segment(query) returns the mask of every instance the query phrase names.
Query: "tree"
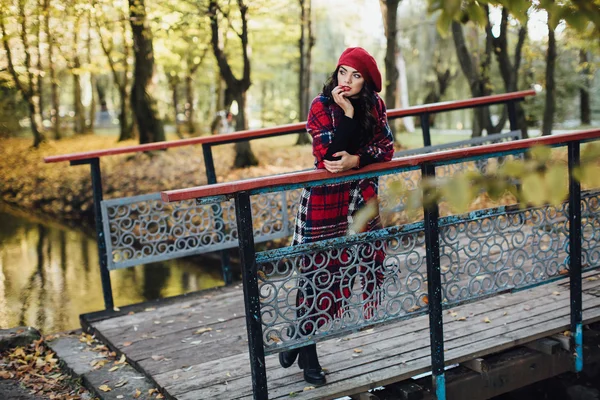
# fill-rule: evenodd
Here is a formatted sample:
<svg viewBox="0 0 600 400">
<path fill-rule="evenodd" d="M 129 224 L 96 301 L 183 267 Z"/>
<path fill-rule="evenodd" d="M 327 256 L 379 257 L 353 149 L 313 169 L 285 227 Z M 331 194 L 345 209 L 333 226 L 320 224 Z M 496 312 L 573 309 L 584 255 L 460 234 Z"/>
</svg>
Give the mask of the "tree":
<svg viewBox="0 0 600 400">
<path fill-rule="evenodd" d="M 147 23 L 146 16 L 145 0 L 129 0 L 130 14 L 130 23 L 133 35 L 134 45 L 134 56 L 135 60 L 134 69 L 134 79 L 131 91 L 131 102 L 139 133 L 139 142 L 142 144 L 166 140 L 163 124 L 158 116 L 158 112 L 155 101 L 149 91 L 149 87 L 154 73 L 154 56 L 152 40 L 152 33 Z"/>
<path fill-rule="evenodd" d="M 580 60 L 580 64 L 582 79 L 582 84 L 580 87 L 580 114 L 581 124 L 591 125 L 591 115 L 590 96 L 589 92 L 591 71 L 589 64 L 588 50 L 581 49 L 579 52 Z"/>
<path fill-rule="evenodd" d="M 315 43 L 315 39 L 312 33 L 312 19 L 311 15 L 312 5 L 312 0 L 299 0 L 301 12 L 301 16 L 300 20 L 301 24 L 299 44 L 299 51 L 300 55 L 299 62 L 299 78 L 298 93 L 299 111 L 300 119 L 303 120 L 308 115 L 310 99 L 310 85 L 312 57 L 312 49 Z M 310 144 L 311 142 L 308 133 L 299 133 L 296 145 Z"/>
<path fill-rule="evenodd" d="M 47 42 L 47 65 L 50 79 L 51 99 L 50 120 L 52 124 L 52 130 L 54 134 L 54 138 L 58 140 L 62 137 L 60 124 L 61 124 L 59 108 L 60 110 L 59 84 L 56 71 L 55 60 L 55 53 L 56 37 L 50 29 L 50 21 L 53 9 L 51 6 L 50 0 L 43 0 L 42 4 L 44 17 L 44 30 Z"/>
<path fill-rule="evenodd" d="M 99 42 L 105 55 L 112 75 L 113 81 L 119 95 L 119 114 L 118 114 L 120 130 L 118 142 L 134 138 L 132 126 L 129 122 L 129 74 L 130 68 L 128 60 L 131 50 L 130 38 L 128 34 L 126 14 L 121 7 L 110 11 L 114 13 L 114 18 L 100 19 L 103 14 L 101 10 L 106 10 L 107 5 L 99 3 L 95 3 L 95 22 L 99 37 Z M 117 43 L 120 43 L 118 48 L 115 44 L 115 37 L 117 37 Z M 113 20 L 118 22 L 110 22 Z"/>
<path fill-rule="evenodd" d="M 16 66 L 10 41 L 11 36 L 7 30 L 6 23 L 7 18 L 10 14 L 4 2 L 0 2 L 0 31 L 8 65 L 8 71 L 13 80 L 14 84 L 27 103 L 29 111 L 30 124 L 34 139 L 33 146 L 37 148 L 45 139 L 42 129 L 42 124 L 38 93 L 36 89 L 36 80 L 33 70 L 33 64 L 31 54 L 32 50 L 30 46 L 28 37 L 29 33 L 29 28 L 25 0 L 19 0 L 17 10 L 17 20 L 20 27 L 19 37 L 24 55 L 23 66 Z M 25 78 L 23 82 L 17 68 L 24 70 Z"/>
<path fill-rule="evenodd" d="M 470 51 L 464 36 L 463 29 L 460 22 L 452 21 L 452 32 L 458 59 L 462 70 L 469 83 L 470 90 L 473 97 L 485 96 L 491 94 L 491 89 L 489 73 L 492 47 L 488 36 L 486 38 L 485 53 L 479 56 L 482 58 L 478 65 L 477 60 L 470 54 L 477 54 Z M 492 124 L 488 107 L 478 107 L 473 110 L 473 118 L 472 137 L 480 137 L 484 128 L 487 127 L 488 134 L 496 132 L 497 128 Z"/>
<path fill-rule="evenodd" d="M 216 0 L 210 0 L 209 5 L 209 15 L 212 33 L 211 38 L 213 51 L 221 74 L 227 86 L 226 93 L 226 104 L 232 104 L 227 101 L 227 97 L 236 101 L 238 105 L 238 114 L 236 118 L 236 130 L 244 130 L 248 129 L 248 125 L 246 117 L 246 94 L 251 84 L 250 73 L 250 62 L 248 53 L 249 49 L 248 40 L 248 24 L 247 17 L 248 7 L 243 0 L 237 0 L 238 7 L 241 19 L 241 32 L 235 32 L 239 38 L 241 43 L 243 63 L 243 71 L 241 79 L 236 78 L 233 72 L 220 41 L 219 14 L 229 17 L 229 12 L 224 14 Z M 253 153 L 249 141 L 244 141 L 235 143 L 235 148 L 236 154 L 234 162 L 234 168 L 240 168 L 258 165 L 258 161 Z"/>
<path fill-rule="evenodd" d="M 545 76 L 546 92 L 544 113 L 542 127 L 542 136 L 551 135 L 556 105 L 555 71 L 556 55 L 556 44 L 555 31 L 556 25 L 553 24 L 550 12 L 548 14 L 548 44 L 546 58 L 546 72 Z"/>
<path fill-rule="evenodd" d="M 507 7 L 502 7 L 502 15 L 500 25 L 500 32 L 498 36 L 493 35 L 491 31 L 491 25 L 489 22 L 489 14 L 487 14 L 488 21 L 486 34 L 491 38 L 501 75 L 503 79 L 506 92 L 518 91 L 518 81 L 522 50 L 527 34 L 527 26 L 526 22 L 519 27 L 518 38 L 514 51 L 514 61 L 511 63 L 508 47 L 508 23 L 509 11 Z M 523 139 L 528 137 L 525 111 L 519 101 L 515 106 L 518 128 L 522 131 Z M 525 22 L 527 17 L 525 15 Z"/>
<path fill-rule="evenodd" d="M 385 103 L 391 108 L 395 106 L 398 97 L 397 86 L 397 82 L 399 77 L 399 73 L 396 67 L 396 58 L 398 50 L 397 37 L 397 14 L 398 6 L 401 0 L 380 0 L 380 6 L 382 14 L 386 41 L 385 70 Z"/>
</svg>

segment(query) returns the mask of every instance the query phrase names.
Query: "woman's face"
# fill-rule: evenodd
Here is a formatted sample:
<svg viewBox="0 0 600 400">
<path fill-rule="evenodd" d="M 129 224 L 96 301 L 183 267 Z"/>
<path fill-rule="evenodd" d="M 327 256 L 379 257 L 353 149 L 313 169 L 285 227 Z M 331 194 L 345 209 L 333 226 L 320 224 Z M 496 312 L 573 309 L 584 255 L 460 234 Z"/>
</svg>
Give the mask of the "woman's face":
<svg viewBox="0 0 600 400">
<path fill-rule="evenodd" d="M 345 86 L 351 88 L 345 91 L 344 95 L 347 97 L 354 97 L 358 95 L 362 89 L 364 85 L 365 80 L 363 76 L 356 70 L 351 67 L 345 65 L 341 65 L 338 70 L 337 76 L 338 86 Z"/>
</svg>

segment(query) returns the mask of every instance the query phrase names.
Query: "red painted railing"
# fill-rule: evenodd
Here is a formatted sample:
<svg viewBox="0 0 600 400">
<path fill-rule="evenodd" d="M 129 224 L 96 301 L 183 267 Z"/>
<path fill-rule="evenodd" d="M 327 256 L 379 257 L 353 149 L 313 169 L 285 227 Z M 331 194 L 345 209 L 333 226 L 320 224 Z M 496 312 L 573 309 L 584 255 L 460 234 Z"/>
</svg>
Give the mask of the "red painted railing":
<svg viewBox="0 0 600 400">
<path fill-rule="evenodd" d="M 216 145 L 301 132 L 305 130 L 306 122 L 290 124 L 261 129 L 241 131 L 233 133 L 170 141 L 166 141 L 133 146 L 115 148 L 97 151 L 84 152 L 45 157 L 43 162 L 50 163 L 81 160 L 123 154 L 158 150 L 191 145 Z M 429 104 L 401 109 L 388 110 L 388 118 L 392 119 L 418 115 L 456 110 L 500 103 L 522 99 L 536 94 L 535 89 L 474 98 L 470 99 Z"/>
<path fill-rule="evenodd" d="M 484 145 L 461 149 L 457 149 L 393 159 L 389 162 L 372 164 L 358 170 L 352 170 L 342 173 L 334 174 L 322 169 L 316 170 L 283 174 L 271 177 L 256 178 L 227 183 L 222 183 L 161 192 L 161 198 L 166 202 L 172 202 L 217 195 L 228 195 L 238 192 L 284 185 L 302 183 L 338 177 L 358 175 L 370 172 L 384 171 L 389 169 L 415 166 L 430 162 L 438 162 L 449 161 L 495 153 L 505 152 L 529 148 L 538 145 L 552 145 L 600 138 L 600 129 L 591 129 L 573 133 L 548 136 L 494 144 Z"/>
</svg>

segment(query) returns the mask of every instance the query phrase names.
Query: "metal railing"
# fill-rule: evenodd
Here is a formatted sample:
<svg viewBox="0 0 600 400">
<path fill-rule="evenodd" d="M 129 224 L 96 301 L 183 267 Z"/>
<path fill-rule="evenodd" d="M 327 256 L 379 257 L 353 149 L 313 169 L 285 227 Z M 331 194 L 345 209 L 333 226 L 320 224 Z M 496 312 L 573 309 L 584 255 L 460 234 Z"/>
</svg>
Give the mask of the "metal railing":
<svg viewBox="0 0 600 400">
<path fill-rule="evenodd" d="M 100 158 L 110 156 L 193 145 L 202 145 L 208 185 L 217 183 L 212 153 L 213 146 L 295 133 L 305 132 L 305 122 L 275 127 L 206 137 L 195 138 L 48 157 L 44 159 L 46 163 L 69 161 L 73 165 L 89 164 L 92 183 L 94 213 L 104 300 L 106 309 L 114 308 L 109 270 L 142 264 L 237 247 L 237 232 L 233 202 L 218 202 L 205 206 L 195 206 L 192 201 L 176 209 L 160 203 L 158 193 L 122 198 L 103 200 L 101 177 Z M 529 90 L 457 101 L 445 102 L 388 111 L 388 119 L 412 116 L 420 116 L 424 143 L 426 147 L 419 151 L 426 152 L 520 138 L 516 126 L 515 102 L 536 94 L 534 90 Z M 429 130 L 429 114 L 485 106 L 505 103 L 508 108 L 511 133 L 496 135 L 438 146 L 432 146 Z M 265 241 L 287 237 L 291 234 L 290 224 L 295 214 L 298 192 L 258 196 L 251 202 L 257 221 L 255 241 Z M 233 282 L 227 251 L 221 251 L 223 277 L 226 284 Z M 415 185 L 413 174 L 403 178 Z"/>
<path fill-rule="evenodd" d="M 583 192 L 573 173 L 580 161 L 580 144 L 600 139 L 600 129 L 406 157 L 335 175 L 322 170 L 284 174 L 278 176 L 162 192 L 161 197 L 164 202 L 196 201 L 199 205 L 234 199 L 241 260 L 251 366 L 255 399 L 268 399 L 264 356 L 269 354 L 348 334 L 366 327 L 403 320 L 428 313 L 431 333 L 432 378 L 437 398 L 445 398 L 444 351 L 442 310 L 502 293 L 530 288 L 570 277 L 572 350 L 575 371 L 581 371 L 583 364 L 581 271 L 600 267 L 600 191 L 596 189 Z M 348 182 L 420 170 L 422 176 L 435 178 L 437 167 L 519 155 L 539 144 L 567 150 L 569 199 L 563 205 L 522 208 L 518 205 L 483 209 L 464 214 L 441 217 L 438 203 L 426 205 L 423 210 L 424 220 L 371 232 L 260 252 L 255 249 L 251 196 L 270 194 L 296 189 Z"/>
</svg>

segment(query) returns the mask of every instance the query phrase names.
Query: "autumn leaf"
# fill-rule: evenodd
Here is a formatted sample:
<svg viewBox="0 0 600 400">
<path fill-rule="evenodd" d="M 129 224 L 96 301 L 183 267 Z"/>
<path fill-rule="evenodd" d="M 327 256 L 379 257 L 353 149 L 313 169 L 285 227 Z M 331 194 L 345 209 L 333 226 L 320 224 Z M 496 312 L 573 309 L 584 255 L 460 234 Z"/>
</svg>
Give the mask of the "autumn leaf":
<svg viewBox="0 0 600 400">
<path fill-rule="evenodd" d="M 483 320 L 483 322 L 487 323 L 491 323 L 491 320 L 487 317 L 486 316 Z"/>
<path fill-rule="evenodd" d="M 422 297 L 422 300 L 424 304 L 428 305 L 428 296 L 426 295 Z"/>
<path fill-rule="evenodd" d="M 101 385 L 97 388 L 100 390 L 104 392 L 108 392 L 112 390 L 109 386 L 105 385 Z"/>
<path fill-rule="evenodd" d="M 134 343 L 132 342 L 125 342 L 121 345 L 124 347 L 127 347 L 132 345 Z"/>
<path fill-rule="evenodd" d="M 459 317 L 459 318 L 455 320 L 459 321 L 466 321 L 467 319 L 467 318 L 463 316 L 464 317 Z"/>
<path fill-rule="evenodd" d="M 115 366 L 111 368 L 107 371 L 112 372 L 116 371 L 120 368 L 119 366 Z"/>
<path fill-rule="evenodd" d="M 357 349 L 354 349 L 354 353 L 362 353 L 363 351 L 363 350 L 359 348 L 355 348 Z"/>
<path fill-rule="evenodd" d="M 551 295 L 557 296 L 561 295 L 561 293 L 557 291 L 555 291 L 551 293 L 553 294 Z"/>
<path fill-rule="evenodd" d="M 138 398 L 141 396 L 142 392 L 138 389 L 137 390 L 136 388 L 135 393 L 133 397 L 137 399 Z"/>
<path fill-rule="evenodd" d="M 303 390 L 304 391 L 314 390 L 316 388 L 313 386 L 306 386 L 308 387 L 304 387 Z"/>
<path fill-rule="evenodd" d="M 197 334 L 203 334 L 203 333 L 212 331 L 212 328 L 208 327 L 209 328 L 203 328 L 199 329 L 193 333 Z"/>
<path fill-rule="evenodd" d="M 123 379 L 121 380 L 115 384 L 115 386 L 116 388 L 121 387 L 127 384 L 129 380 Z"/>
</svg>

